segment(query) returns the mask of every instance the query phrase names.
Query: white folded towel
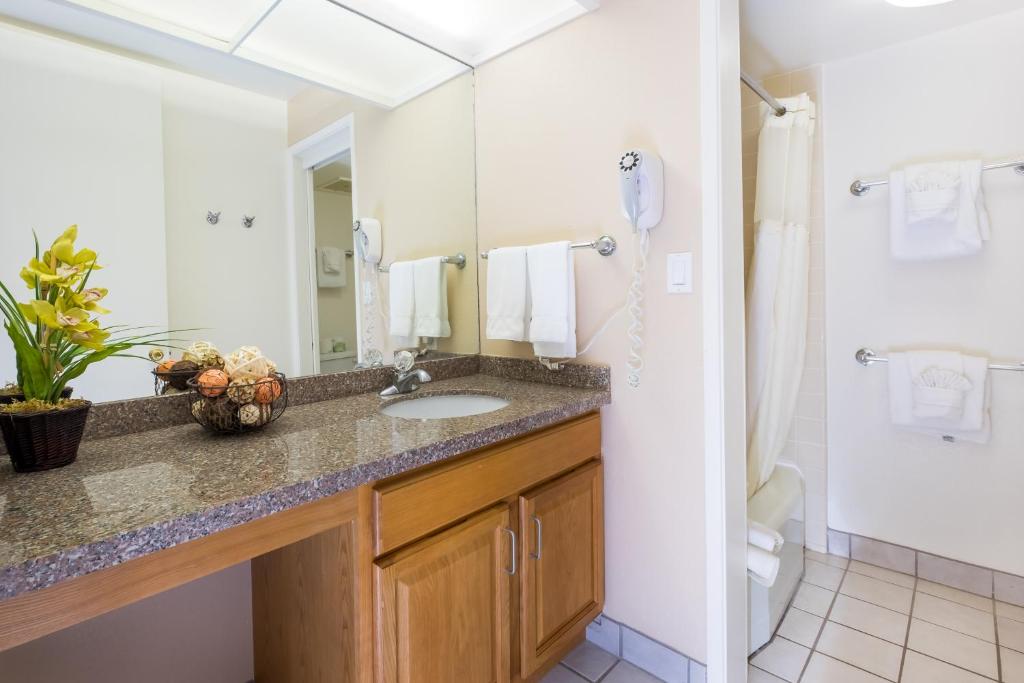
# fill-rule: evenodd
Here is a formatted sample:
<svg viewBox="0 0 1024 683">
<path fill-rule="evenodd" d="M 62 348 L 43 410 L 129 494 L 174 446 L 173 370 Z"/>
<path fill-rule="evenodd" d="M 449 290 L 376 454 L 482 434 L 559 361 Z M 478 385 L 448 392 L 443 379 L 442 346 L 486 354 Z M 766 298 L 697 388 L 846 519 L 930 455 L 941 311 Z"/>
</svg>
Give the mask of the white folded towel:
<svg viewBox="0 0 1024 683">
<path fill-rule="evenodd" d="M 413 263 L 414 297 L 415 302 L 414 331 L 415 336 L 435 338 L 452 336 L 448 314 L 447 295 L 447 271 L 445 263 L 440 256 L 419 259 Z"/>
<path fill-rule="evenodd" d="M 408 348 L 417 346 L 417 340 L 414 334 L 415 298 L 414 281 L 414 262 L 406 261 L 399 261 L 391 264 L 389 271 L 389 333 L 393 340 L 393 345 L 398 348 Z"/>
<path fill-rule="evenodd" d="M 989 403 L 988 359 L 951 352 L 933 351 L 889 353 L 889 384 L 890 416 L 894 425 L 923 434 L 969 441 L 985 444 L 989 441 L 991 430 Z"/>
<path fill-rule="evenodd" d="M 747 549 L 747 562 L 748 576 L 753 580 L 761 585 L 769 588 L 774 584 L 778 574 L 781 562 L 778 556 L 761 548 L 748 544 Z"/>
<path fill-rule="evenodd" d="M 990 225 L 981 184 L 982 163 L 978 160 L 963 162 L 948 162 L 910 166 L 905 169 L 891 171 L 890 177 L 890 244 L 892 256 L 900 260 L 930 260 L 969 255 L 979 252 L 990 237 Z"/>
<path fill-rule="evenodd" d="M 490 339 L 501 339 L 515 341 L 526 341 L 528 336 L 530 302 L 527 272 L 526 247 L 495 248 L 488 253 L 487 280 L 487 312 L 486 337 Z"/>
<path fill-rule="evenodd" d="M 321 288 L 336 288 L 346 286 L 346 271 L 343 251 L 335 247 L 317 247 L 317 258 L 317 285 Z"/>
<path fill-rule="evenodd" d="M 576 321 L 574 264 L 569 241 L 564 241 L 527 247 L 527 268 L 532 312 L 529 328 L 529 340 L 534 344 L 534 352 L 537 356 L 553 358 L 574 358 L 576 354 Z"/>
<path fill-rule="evenodd" d="M 776 553 L 780 551 L 785 542 L 784 537 L 777 531 L 756 521 L 748 520 L 748 543 L 753 546 L 760 548 L 771 553 Z"/>
</svg>

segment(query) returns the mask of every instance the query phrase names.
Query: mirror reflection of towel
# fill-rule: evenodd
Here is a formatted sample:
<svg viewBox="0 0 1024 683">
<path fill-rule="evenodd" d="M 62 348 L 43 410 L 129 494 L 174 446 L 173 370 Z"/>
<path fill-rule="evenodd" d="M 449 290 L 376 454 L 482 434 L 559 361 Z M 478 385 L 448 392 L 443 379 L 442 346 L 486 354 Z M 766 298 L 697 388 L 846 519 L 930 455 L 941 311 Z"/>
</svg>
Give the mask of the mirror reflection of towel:
<svg viewBox="0 0 1024 683">
<path fill-rule="evenodd" d="M 319 288 L 337 288 L 346 286 L 346 277 L 345 256 L 343 250 L 335 247 L 317 247 L 317 283 Z"/>
</svg>

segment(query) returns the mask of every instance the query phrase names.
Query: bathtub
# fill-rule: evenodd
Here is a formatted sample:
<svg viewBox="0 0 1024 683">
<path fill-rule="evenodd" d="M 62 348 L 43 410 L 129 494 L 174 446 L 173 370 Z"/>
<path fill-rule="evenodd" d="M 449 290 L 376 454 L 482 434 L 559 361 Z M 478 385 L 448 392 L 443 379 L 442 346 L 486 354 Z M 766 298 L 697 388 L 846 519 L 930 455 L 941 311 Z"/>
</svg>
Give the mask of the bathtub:
<svg viewBox="0 0 1024 683">
<path fill-rule="evenodd" d="M 803 476 L 795 466 L 778 464 L 769 481 L 748 500 L 748 518 L 778 531 L 786 539 L 780 554 L 780 568 L 777 579 L 771 588 L 767 588 L 748 578 L 748 596 L 749 654 L 754 653 L 769 642 L 794 596 L 804 573 L 804 527 L 805 489 Z"/>
</svg>

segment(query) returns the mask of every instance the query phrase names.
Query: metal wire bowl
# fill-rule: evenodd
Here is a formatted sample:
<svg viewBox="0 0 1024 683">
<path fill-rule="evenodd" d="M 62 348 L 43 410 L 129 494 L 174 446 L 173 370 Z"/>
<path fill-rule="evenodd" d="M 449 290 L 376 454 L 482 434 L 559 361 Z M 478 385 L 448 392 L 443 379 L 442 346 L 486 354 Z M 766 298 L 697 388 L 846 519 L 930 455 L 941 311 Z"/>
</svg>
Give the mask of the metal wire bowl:
<svg viewBox="0 0 1024 683">
<path fill-rule="evenodd" d="M 208 430 L 219 433 L 241 433 L 259 430 L 280 417 L 285 411 L 288 401 L 288 386 L 285 374 L 277 372 L 245 384 L 234 383 L 226 387 L 203 387 L 198 384 L 198 376 L 189 380 L 188 408 L 193 419 Z"/>
</svg>

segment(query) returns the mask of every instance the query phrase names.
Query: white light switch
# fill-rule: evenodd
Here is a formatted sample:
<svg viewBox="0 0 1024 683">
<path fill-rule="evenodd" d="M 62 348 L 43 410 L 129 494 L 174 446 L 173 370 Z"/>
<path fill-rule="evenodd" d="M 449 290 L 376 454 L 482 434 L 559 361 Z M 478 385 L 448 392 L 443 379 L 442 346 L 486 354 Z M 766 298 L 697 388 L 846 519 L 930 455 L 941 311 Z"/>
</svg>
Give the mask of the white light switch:
<svg viewBox="0 0 1024 683">
<path fill-rule="evenodd" d="M 679 253 L 668 253 L 667 258 L 667 292 L 672 294 L 693 292 L 693 256 L 691 252 L 683 252 Z"/>
</svg>

